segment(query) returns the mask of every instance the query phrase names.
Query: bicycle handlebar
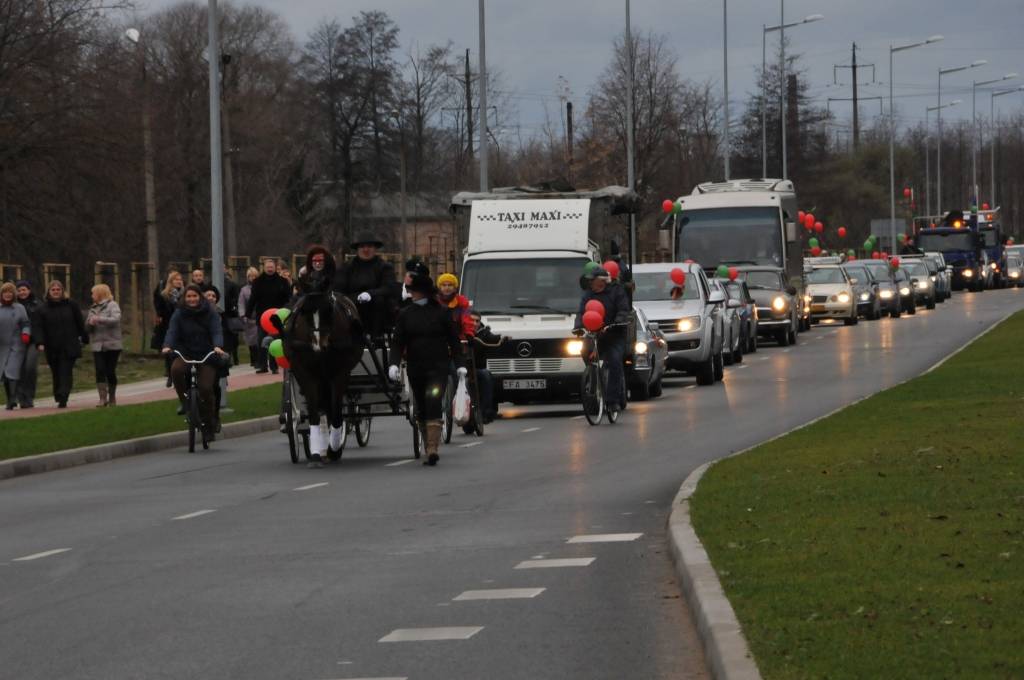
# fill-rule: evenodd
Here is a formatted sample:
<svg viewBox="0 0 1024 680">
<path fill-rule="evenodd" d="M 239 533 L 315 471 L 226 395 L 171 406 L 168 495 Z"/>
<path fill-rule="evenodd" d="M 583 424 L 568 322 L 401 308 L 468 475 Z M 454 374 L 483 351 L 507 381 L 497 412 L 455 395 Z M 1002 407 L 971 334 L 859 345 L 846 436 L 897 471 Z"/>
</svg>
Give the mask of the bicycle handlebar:
<svg viewBox="0 0 1024 680">
<path fill-rule="evenodd" d="M 208 353 L 203 359 L 199 360 L 189 360 L 177 350 L 173 350 L 174 354 L 181 358 L 184 363 L 192 365 L 196 365 L 205 363 L 210 357 L 215 355 L 218 353 L 214 350 Z"/>
</svg>

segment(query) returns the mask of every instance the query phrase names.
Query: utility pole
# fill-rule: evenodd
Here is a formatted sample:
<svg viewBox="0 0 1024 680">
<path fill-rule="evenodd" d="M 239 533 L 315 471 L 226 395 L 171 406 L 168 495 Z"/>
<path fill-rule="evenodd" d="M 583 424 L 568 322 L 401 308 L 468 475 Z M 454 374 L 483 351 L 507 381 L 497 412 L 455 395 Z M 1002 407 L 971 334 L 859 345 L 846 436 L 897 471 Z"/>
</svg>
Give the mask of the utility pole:
<svg viewBox="0 0 1024 680">
<path fill-rule="evenodd" d="M 852 56 L 851 63 L 847 65 L 834 65 L 834 84 L 839 84 L 835 73 L 840 69 L 850 69 L 852 73 L 852 113 L 853 139 L 853 146 L 855 151 L 858 149 L 860 128 L 859 119 L 859 100 L 858 69 L 863 68 L 870 68 L 872 71 L 872 83 L 875 82 L 875 68 L 874 64 L 857 64 L 857 48 L 856 43 L 852 43 Z M 834 101 L 839 101 L 839 99 L 831 99 Z"/>
<path fill-rule="evenodd" d="M 625 46 L 627 51 L 626 98 L 627 176 L 628 188 L 631 192 L 635 190 L 634 140 L 633 119 L 634 99 L 634 60 L 631 24 L 630 0 L 626 0 L 625 7 Z M 631 212 L 629 217 L 630 227 L 629 235 L 630 239 L 629 265 L 634 265 L 637 246 L 637 239 L 635 213 Z"/>
<path fill-rule="evenodd" d="M 488 165 L 489 159 L 487 140 L 488 127 L 487 120 L 487 82 L 486 59 L 485 26 L 485 0 L 479 0 L 479 53 L 480 103 L 479 149 L 480 153 L 480 192 L 487 192 L 489 188 Z"/>
<path fill-rule="evenodd" d="M 566 134 L 568 166 L 567 178 L 571 185 L 574 181 L 573 174 L 574 159 L 573 136 L 573 105 L 571 101 L 566 103 Z"/>
<path fill-rule="evenodd" d="M 233 171 L 233 155 L 234 151 L 232 147 L 230 127 L 230 110 L 226 105 L 222 110 L 222 119 L 224 150 L 224 183 L 225 205 L 226 248 L 229 255 L 238 255 L 237 231 L 235 205 Z M 231 61 L 231 55 L 222 55 L 222 64 L 226 70 Z"/>
<path fill-rule="evenodd" d="M 220 82 L 220 59 L 215 56 L 220 54 L 218 23 L 217 0 L 208 0 L 209 82 L 209 102 L 211 177 L 211 249 L 213 285 L 220 291 L 224 291 L 224 240 L 223 217 L 222 175 L 223 148 L 221 139 Z"/>
<path fill-rule="evenodd" d="M 470 50 L 467 48 L 465 52 L 465 78 L 464 82 L 465 90 L 466 118 L 468 149 L 468 156 L 469 166 L 471 167 L 473 163 L 474 152 L 473 137 L 473 111 L 471 90 Z"/>
</svg>

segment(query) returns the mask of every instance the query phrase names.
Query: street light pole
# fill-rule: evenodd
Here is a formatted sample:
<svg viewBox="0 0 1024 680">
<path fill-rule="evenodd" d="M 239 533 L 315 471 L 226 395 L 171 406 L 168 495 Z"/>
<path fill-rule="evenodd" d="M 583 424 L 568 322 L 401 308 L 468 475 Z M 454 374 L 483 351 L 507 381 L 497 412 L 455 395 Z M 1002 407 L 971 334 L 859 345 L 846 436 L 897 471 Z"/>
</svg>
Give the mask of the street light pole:
<svg viewBox="0 0 1024 680">
<path fill-rule="evenodd" d="M 1013 89 L 999 92 L 992 91 L 991 95 L 990 104 L 990 121 L 993 131 L 991 151 L 991 159 L 990 178 L 991 188 L 990 199 L 992 208 L 996 208 L 998 205 L 996 201 L 995 159 L 996 130 L 994 112 L 994 103 L 996 98 L 1018 92 L 1024 91 L 1024 85 Z"/>
<path fill-rule="evenodd" d="M 941 90 L 942 76 L 985 65 L 988 60 L 977 60 L 968 65 L 957 67 L 938 69 L 938 85 L 936 106 L 937 118 L 938 135 L 937 150 L 937 190 L 936 215 L 941 212 L 941 155 L 942 145 Z"/>
<path fill-rule="evenodd" d="M 211 249 L 213 285 L 220 291 L 224 291 L 224 248 L 222 180 L 222 154 L 220 100 L 220 50 L 219 46 L 217 0 L 208 0 L 209 91 L 211 192 Z"/>
<path fill-rule="evenodd" d="M 144 182 L 146 222 L 146 243 L 147 259 L 152 268 L 146 278 L 148 290 L 156 287 L 160 279 L 159 240 L 156 218 L 154 167 L 154 156 L 151 129 L 145 49 L 140 42 L 141 34 L 137 29 L 131 28 L 125 32 L 125 37 L 137 46 L 141 66 L 142 92 L 142 119 Z"/>
<path fill-rule="evenodd" d="M 787 144 L 786 95 L 787 83 L 785 63 L 785 17 L 784 6 L 785 0 L 780 0 L 780 115 L 781 137 L 782 172 L 782 180 L 788 179 L 787 158 Z"/>
<path fill-rule="evenodd" d="M 889 142 L 890 188 L 890 252 L 895 252 L 896 235 L 895 184 L 895 154 L 894 147 L 896 128 L 894 101 L 894 53 L 922 46 L 943 40 L 943 35 L 934 35 L 923 41 L 911 44 L 899 46 L 889 46 L 889 101 L 890 107 L 889 111 L 890 119 Z"/>
<path fill-rule="evenodd" d="M 983 81 L 974 81 L 972 85 L 972 144 L 971 148 L 972 164 L 972 186 L 973 198 L 975 205 L 980 202 L 978 196 L 977 167 L 977 157 L 978 127 L 976 111 L 976 93 L 977 87 L 989 85 L 1012 79 L 1017 77 L 1018 73 L 1009 73 L 999 78 Z"/>
<path fill-rule="evenodd" d="M 941 105 L 926 107 L 925 147 L 926 167 L 926 213 L 931 210 L 930 150 L 928 141 L 930 128 L 929 123 L 929 114 L 933 111 L 940 111 L 943 109 L 952 107 L 962 103 L 961 100 L 954 100 L 951 102 Z"/>
<path fill-rule="evenodd" d="M 723 155 L 724 165 L 724 178 L 727 182 L 730 178 L 730 122 L 729 99 L 728 66 L 728 21 L 727 0 L 723 0 L 723 49 L 724 97 L 723 101 L 724 105 Z"/>
<path fill-rule="evenodd" d="M 487 124 L 487 81 L 486 58 L 485 29 L 485 0 L 479 0 L 478 4 L 479 26 L 479 67 L 480 93 L 479 97 L 480 109 L 479 140 L 478 144 L 480 152 L 480 192 L 487 192 L 489 188 L 488 165 Z"/>
<path fill-rule="evenodd" d="M 625 1 L 625 18 L 627 67 L 626 80 L 626 130 L 627 152 L 627 184 L 630 191 L 635 191 L 634 139 L 633 120 L 634 96 L 633 97 L 634 63 L 633 46 L 631 28 L 631 21 L 630 0 Z M 635 256 L 637 245 L 635 214 L 631 212 L 629 219 L 629 261 L 631 266 L 636 260 Z"/>
</svg>

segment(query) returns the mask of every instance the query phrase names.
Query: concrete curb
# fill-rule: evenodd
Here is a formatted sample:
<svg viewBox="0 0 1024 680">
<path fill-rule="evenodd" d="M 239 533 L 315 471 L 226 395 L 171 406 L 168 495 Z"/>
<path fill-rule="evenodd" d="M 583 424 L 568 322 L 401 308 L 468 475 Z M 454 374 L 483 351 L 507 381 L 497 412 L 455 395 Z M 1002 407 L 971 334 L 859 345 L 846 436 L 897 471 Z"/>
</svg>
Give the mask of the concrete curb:
<svg viewBox="0 0 1024 680">
<path fill-rule="evenodd" d="M 187 431 L 179 431 L 115 442 L 13 459 L 0 462 L 0 480 L 58 470 L 86 464 L 108 461 L 129 456 L 151 453 L 163 450 L 187 446 Z M 224 424 L 217 439 L 231 439 L 276 430 L 279 426 L 278 415 Z"/>
<path fill-rule="evenodd" d="M 675 498 L 668 521 L 668 534 L 670 549 L 687 602 L 695 618 L 699 636 L 703 643 L 706 659 L 713 678 L 720 680 L 758 680 L 762 677 L 752 656 L 735 613 L 726 596 L 712 564 L 690 521 L 689 501 L 702 477 L 713 463 L 707 463 L 694 470 L 685 480 Z"/>
</svg>

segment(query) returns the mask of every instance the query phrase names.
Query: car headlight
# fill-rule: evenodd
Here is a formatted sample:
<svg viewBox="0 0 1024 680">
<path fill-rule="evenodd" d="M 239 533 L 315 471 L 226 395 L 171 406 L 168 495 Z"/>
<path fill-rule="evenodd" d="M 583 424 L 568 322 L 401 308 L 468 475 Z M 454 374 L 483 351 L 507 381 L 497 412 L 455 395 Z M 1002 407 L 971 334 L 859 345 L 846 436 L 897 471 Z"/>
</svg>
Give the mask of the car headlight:
<svg viewBox="0 0 1024 680">
<path fill-rule="evenodd" d="M 906 287 L 901 287 L 900 289 L 900 293 L 903 297 L 904 296 L 910 295 L 911 291 L 910 288 Z"/>
<path fill-rule="evenodd" d="M 1016 271 L 1009 273 L 1010 278 L 1019 278 L 1020 274 L 1020 273 Z"/>
<path fill-rule="evenodd" d="M 837 297 L 838 302 L 843 303 L 848 303 L 851 298 L 849 293 L 844 291 L 838 294 Z"/>
<path fill-rule="evenodd" d="M 972 269 L 967 268 L 962 271 L 962 273 L 963 277 L 968 278 L 969 278 L 973 277 L 974 273 Z"/>
<path fill-rule="evenodd" d="M 882 289 L 879 294 L 881 299 L 888 300 L 893 297 L 893 291 L 889 289 Z"/>
<path fill-rule="evenodd" d="M 937 280 L 937 276 L 933 275 L 929 277 L 932 282 L 936 282 Z"/>
<path fill-rule="evenodd" d="M 993 262 L 990 265 L 993 270 L 998 271 L 998 264 Z"/>
<path fill-rule="evenodd" d="M 635 342 L 635 354 L 645 354 L 648 350 L 648 346 L 646 342 L 640 341 Z"/>
<path fill-rule="evenodd" d="M 785 310 L 788 306 L 788 302 L 786 298 L 782 296 L 777 296 L 773 298 L 771 306 L 776 311 L 781 312 Z"/>
<path fill-rule="evenodd" d="M 565 348 L 566 352 L 571 356 L 577 356 L 581 354 L 583 349 L 583 341 L 579 340 L 570 340 L 566 343 Z"/>
<path fill-rule="evenodd" d="M 868 301 L 870 298 L 870 294 L 866 292 L 860 294 L 860 301 Z"/>
<path fill-rule="evenodd" d="M 680 318 L 677 324 L 677 330 L 680 332 L 686 332 L 694 330 L 700 327 L 700 317 L 696 316 Z"/>
<path fill-rule="evenodd" d="M 812 300 L 812 296 L 810 295 L 804 295 L 803 298 L 805 303 L 809 304 Z"/>
</svg>

